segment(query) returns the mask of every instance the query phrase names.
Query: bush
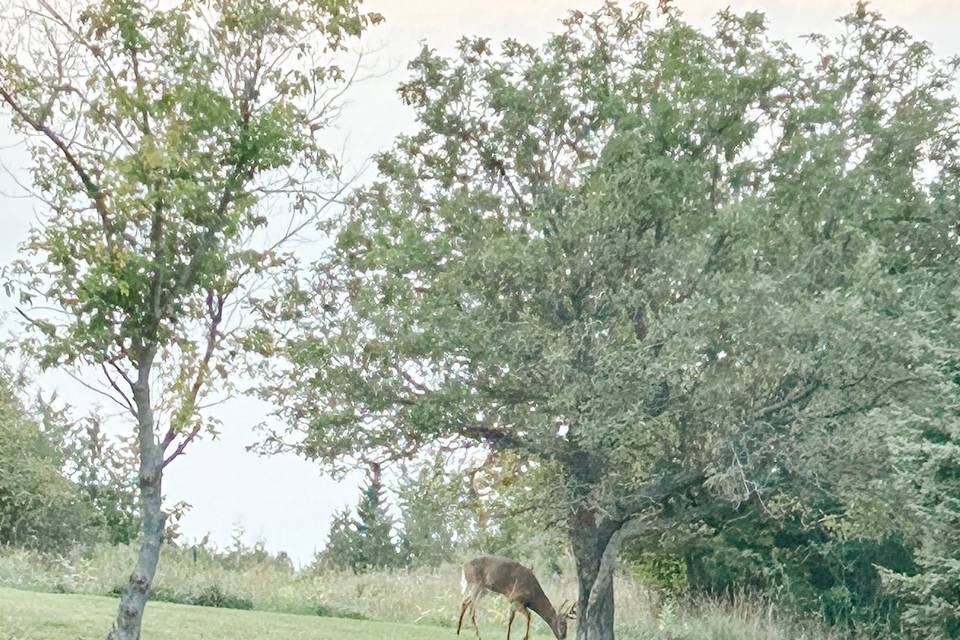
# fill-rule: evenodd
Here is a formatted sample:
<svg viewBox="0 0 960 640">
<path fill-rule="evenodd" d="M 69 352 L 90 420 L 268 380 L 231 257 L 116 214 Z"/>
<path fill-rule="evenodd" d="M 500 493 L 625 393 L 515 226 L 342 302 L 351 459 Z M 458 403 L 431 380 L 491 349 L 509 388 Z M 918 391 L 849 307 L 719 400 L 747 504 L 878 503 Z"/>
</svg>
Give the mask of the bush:
<svg viewBox="0 0 960 640">
<path fill-rule="evenodd" d="M 84 500 L 79 487 L 63 475 L 64 457 L 53 437 L 27 412 L 14 391 L 16 383 L 0 363 L 0 544 L 46 550 L 62 549 L 75 543 L 91 541 L 90 528 L 96 514 L 89 501 Z"/>
<path fill-rule="evenodd" d="M 357 612 L 339 608 L 335 606 L 325 604 L 321 604 L 316 607 L 315 614 L 321 617 L 331 617 L 364 620 L 369 618 L 363 614 Z"/>
<path fill-rule="evenodd" d="M 687 540 L 679 545 L 685 564 L 685 579 L 692 593 L 714 597 L 725 596 L 737 591 L 777 593 L 780 602 L 796 611 L 819 614 L 826 623 L 837 627 L 874 629 L 883 634 L 898 629 L 902 600 L 882 587 L 880 568 L 912 573 L 914 564 L 911 550 L 898 538 L 873 539 L 864 537 L 839 538 L 824 528 L 807 528 L 788 520 L 779 522 L 762 518 L 751 518 L 708 539 Z"/>
<path fill-rule="evenodd" d="M 254 608 L 253 601 L 248 598 L 228 593 L 218 584 L 212 584 L 195 591 L 184 591 L 158 586 L 152 590 L 150 596 L 151 600 L 187 605 L 231 609 L 250 610 Z M 110 590 L 109 595 L 119 596 L 126 585 L 117 585 Z"/>
</svg>

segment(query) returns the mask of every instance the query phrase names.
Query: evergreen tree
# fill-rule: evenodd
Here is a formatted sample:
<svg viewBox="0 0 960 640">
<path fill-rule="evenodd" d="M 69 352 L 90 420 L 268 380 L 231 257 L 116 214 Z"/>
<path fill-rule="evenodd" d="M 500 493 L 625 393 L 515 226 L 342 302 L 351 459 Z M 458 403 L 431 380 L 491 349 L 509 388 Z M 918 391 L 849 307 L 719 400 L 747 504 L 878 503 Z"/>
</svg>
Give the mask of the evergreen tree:
<svg viewBox="0 0 960 640">
<path fill-rule="evenodd" d="M 332 568 L 353 570 L 357 574 L 367 570 L 403 566 L 403 559 L 393 538 L 394 522 L 387 508 L 380 466 L 374 462 L 369 469 L 366 484 L 362 489 L 355 518 L 348 507 L 337 513 L 332 521 L 327 543 L 320 560 Z"/>
<path fill-rule="evenodd" d="M 914 519 L 918 547 L 916 561 L 918 570 L 909 572 L 886 572 L 890 587 L 904 600 L 902 622 L 904 630 L 909 637 L 943 640 L 960 638 L 960 432 L 955 418 L 940 424 L 930 421 L 903 421 L 901 435 L 891 443 L 892 458 L 897 461 L 898 481 L 913 497 L 905 502 L 906 512 Z M 943 411 L 952 416 L 960 415 L 956 391 L 944 386 L 941 400 Z M 956 371 L 957 363 L 943 365 Z M 960 384 L 960 376 L 952 384 Z"/>
<path fill-rule="evenodd" d="M 394 522 L 387 509 L 380 466 L 375 463 L 370 466 L 366 484 L 363 488 L 357 510 L 358 517 L 355 526 L 357 532 L 359 549 L 358 564 L 361 569 L 370 569 L 401 566 L 401 559 L 393 539 Z"/>
</svg>

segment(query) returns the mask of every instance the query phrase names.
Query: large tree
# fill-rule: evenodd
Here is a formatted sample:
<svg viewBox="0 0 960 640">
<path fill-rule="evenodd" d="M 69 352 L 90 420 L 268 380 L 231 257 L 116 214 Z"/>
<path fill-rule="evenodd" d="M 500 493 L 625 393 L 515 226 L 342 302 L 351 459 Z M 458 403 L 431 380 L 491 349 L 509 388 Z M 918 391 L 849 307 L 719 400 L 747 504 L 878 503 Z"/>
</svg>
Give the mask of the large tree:
<svg viewBox="0 0 960 640">
<path fill-rule="evenodd" d="M 380 179 L 356 196 L 343 218 L 337 245 L 314 273 L 264 308 L 269 320 L 293 325 L 281 347 L 292 368 L 266 385 L 293 433 L 275 434 L 335 470 L 378 455 L 386 462 L 451 447 L 510 451 L 555 480 L 540 487 L 539 506 L 566 522 L 579 580 L 578 639 L 608 640 L 614 636 L 613 565 L 624 539 L 705 519 L 718 523 L 752 504 L 773 512 L 793 507 L 780 488 L 836 471 L 867 479 L 882 471 L 868 455 L 836 457 L 834 443 L 845 442 L 873 452 L 907 420 L 937 421 L 938 392 L 953 374 L 943 365 L 957 339 L 951 304 L 957 282 L 958 131 L 952 66 L 939 66 L 928 47 L 861 6 L 840 21 L 836 38 L 811 37 L 807 57 L 766 36 L 763 15 L 720 13 L 710 34 L 694 29 L 669 9 L 658 17 L 641 4 L 625 10 L 611 2 L 594 14 L 572 12 L 559 33 L 537 48 L 510 39 L 496 48 L 485 38 L 464 38 L 452 58 L 424 48 L 399 93 L 416 114 L 421 127 L 379 158 Z"/>
<path fill-rule="evenodd" d="M 249 326 L 244 320 L 249 291 L 288 260 L 282 245 L 332 200 L 336 164 L 319 139 L 340 106 L 338 99 L 352 75 L 336 62 L 350 41 L 379 16 L 361 13 L 357 0 L 182 0 L 174 3 L 131 0 L 51 3 L 23 3 L 19 20 L 11 9 L 0 65 L 0 98 L 16 130 L 26 135 L 36 196 L 43 204 L 14 273 L 33 347 L 43 366 L 71 370 L 80 382 L 113 400 L 135 425 L 142 523 L 140 555 L 122 597 L 111 639 L 138 639 L 145 605 L 156 570 L 164 528 L 162 480 L 166 467 L 214 421 L 204 409 L 229 393 L 229 372 L 245 348 L 256 349 L 269 328 Z"/>
</svg>

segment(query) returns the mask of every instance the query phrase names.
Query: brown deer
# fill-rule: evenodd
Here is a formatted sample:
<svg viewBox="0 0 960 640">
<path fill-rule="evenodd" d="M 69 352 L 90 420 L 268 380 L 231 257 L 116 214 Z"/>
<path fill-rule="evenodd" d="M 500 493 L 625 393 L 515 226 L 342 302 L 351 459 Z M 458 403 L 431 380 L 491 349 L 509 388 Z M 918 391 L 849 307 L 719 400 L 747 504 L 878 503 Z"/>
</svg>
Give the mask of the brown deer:
<svg viewBox="0 0 960 640">
<path fill-rule="evenodd" d="M 514 560 L 493 556 L 481 556 L 464 563 L 461 584 L 462 590 L 465 597 L 461 605 L 457 631 L 459 636 L 465 612 L 469 609 L 471 613 L 471 620 L 479 640 L 480 634 L 476 618 L 476 606 L 481 597 L 488 591 L 503 594 L 512 604 L 509 616 L 507 636 L 509 640 L 514 617 L 518 612 L 526 617 L 526 631 L 523 640 L 529 640 L 531 617 L 530 610 L 537 613 L 549 626 L 558 640 L 565 640 L 567 633 L 567 620 L 575 616 L 575 604 L 568 607 L 566 602 L 555 610 L 532 571 Z"/>
</svg>

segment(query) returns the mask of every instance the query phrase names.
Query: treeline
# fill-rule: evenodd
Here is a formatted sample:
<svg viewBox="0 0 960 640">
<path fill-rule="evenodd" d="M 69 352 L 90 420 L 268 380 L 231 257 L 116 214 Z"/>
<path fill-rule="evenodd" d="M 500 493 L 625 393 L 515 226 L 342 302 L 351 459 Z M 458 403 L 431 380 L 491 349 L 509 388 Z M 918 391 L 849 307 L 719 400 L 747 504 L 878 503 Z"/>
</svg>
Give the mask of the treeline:
<svg viewBox="0 0 960 640">
<path fill-rule="evenodd" d="M 517 494 L 510 491 L 513 475 L 519 471 L 516 461 L 488 459 L 466 471 L 452 467 L 438 457 L 403 469 L 387 484 L 379 464 L 370 465 L 356 505 L 342 509 L 333 517 L 324 548 L 316 557 L 316 566 L 360 573 L 391 568 L 434 568 L 447 563 L 460 563 L 469 553 L 493 553 L 521 558 L 543 569 L 559 573 L 565 557 L 563 534 L 554 527 L 546 527 Z"/>
<path fill-rule="evenodd" d="M 942 578 L 939 571 L 924 573 L 923 561 L 915 542 L 916 529 L 887 523 L 872 536 L 856 529 L 878 524 L 855 520 L 850 504 L 836 502 L 808 506 L 823 513 L 819 521 L 805 522 L 798 510 L 788 515 L 772 513 L 772 506 L 753 503 L 745 506 L 736 522 L 712 522 L 636 539 L 623 552 L 623 571 L 667 597 L 705 596 L 731 600 L 744 594 L 767 595 L 799 617 L 814 617 L 842 631 L 884 637 L 901 630 L 908 619 L 929 630 L 931 618 L 917 619 L 915 606 L 934 611 L 918 589 Z M 545 572 L 558 574 L 570 569 L 570 553 L 556 524 L 544 520 L 518 497 L 537 485 L 514 474 L 519 469 L 490 463 L 461 474 L 444 467 L 440 460 L 432 460 L 401 474 L 388 490 L 378 470 L 369 471 L 355 506 L 342 509 L 333 520 L 324 549 L 316 556 L 315 567 L 364 573 L 387 569 L 433 567 L 461 560 L 470 553 L 494 553 L 521 558 Z"/>
</svg>

